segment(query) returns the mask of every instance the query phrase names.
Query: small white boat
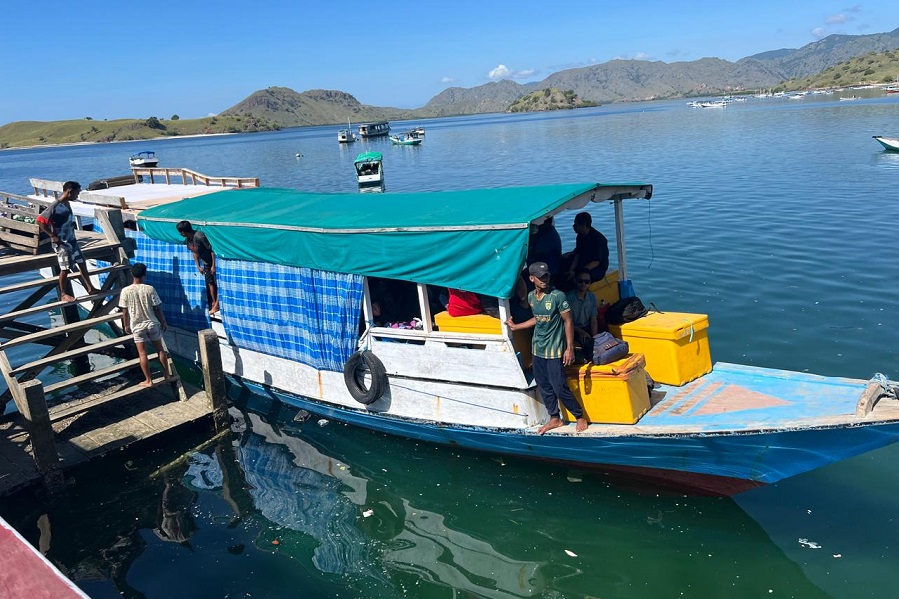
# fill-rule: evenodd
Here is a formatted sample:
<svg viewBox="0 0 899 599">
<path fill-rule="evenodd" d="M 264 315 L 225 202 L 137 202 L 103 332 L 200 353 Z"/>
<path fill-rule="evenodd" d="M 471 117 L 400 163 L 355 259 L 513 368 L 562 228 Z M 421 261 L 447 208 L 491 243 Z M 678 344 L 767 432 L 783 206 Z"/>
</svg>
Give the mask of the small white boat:
<svg viewBox="0 0 899 599">
<path fill-rule="evenodd" d="M 358 185 L 363 186 L 379 185 L 383 184 L 384 179 L 383 175 L 382 154 L 378 152 L 366 152 L 358 155 L 354 162 L 354 166 L 356 170 Z"/>
<path fill-rule="evenodd" d="M 406 132 L 404 136 L 415 138 L 424 138 L 425 134 L 425 127 L 415 127 Z"/>
<path fill-rule="evenodd" d="M 876 135 L 872 137 L 877 141 L 887 150 L 895 151 L 899 151 L 899 138 L 884 137 L 882 136 Z"/>
<path fill-rule="evenodd" d="M 338 130 L 337 139 L 339 143 L 354 143 L 357 139 L 351 128 L 349 121 L 348 122 L 348 128 Z"/>
<path fill-rule="evenodd" d="M 408 133 L 401 136 L 390 136 L 390 139 L 393 144 L 400 145 L 420 145 L 424 139 L 420 137 L 411 137 Z"/>
<path fill-rule="evenodd" d="M 141 151 L 131 156 L 129 159 L 130 166 L 134 168 L 152 168 L 157 166 L 158 160 L 154 151 Z"/>
<path fill-rule="evenodd" d="M 859 100 L 860 98 L 859 96 L 851 95 L 853 96 L 849 96 L 841 97 L 840 96 L 839 101 L 850 101 Z"/>
</svg>

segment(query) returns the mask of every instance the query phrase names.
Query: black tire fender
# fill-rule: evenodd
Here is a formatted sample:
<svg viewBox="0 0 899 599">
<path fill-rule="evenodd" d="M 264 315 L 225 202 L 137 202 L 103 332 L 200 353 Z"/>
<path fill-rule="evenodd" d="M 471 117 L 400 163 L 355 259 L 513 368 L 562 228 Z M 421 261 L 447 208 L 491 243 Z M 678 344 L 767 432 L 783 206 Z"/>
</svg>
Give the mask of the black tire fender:
<svg viewBox="0 0 899 599">
<path fill-rule="evenodd" d="M 369 405 L 380 399 L 386 392 L 389 386 L 385 366 L 369 349 L 353 353 L 345 364 L 343 370 L 345 383 L 349 392 L 355 400 L 365 405 Z M 370 384 L 366 389 L 365 378 L 366 372 L 370 378 Z"/>
</svg>

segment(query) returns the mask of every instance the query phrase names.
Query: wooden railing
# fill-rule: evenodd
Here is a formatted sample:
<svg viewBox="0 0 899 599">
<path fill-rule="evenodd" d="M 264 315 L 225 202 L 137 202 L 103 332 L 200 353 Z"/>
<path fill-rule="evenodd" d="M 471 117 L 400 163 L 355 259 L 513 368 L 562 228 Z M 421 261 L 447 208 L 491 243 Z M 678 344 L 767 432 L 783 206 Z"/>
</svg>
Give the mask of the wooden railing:
<svg viewBox="0 0 899 599">
<path fill-rule="evenodd" d="M 180 183 L 186 185 L 198 185 L 243 188 L 250 187 L 260 187 L 260 178 L 240 177 L 211 177 L 185 168 L 155 168 L 135 167 L 131 169 L 136 180 L 141 177 L 149 178 L 149 183 L 156 183 L 155 179 L 160 177 L 164 178 L 166 184 L 172 184 L 173 179 L 180 179 Z"/>
</svg>

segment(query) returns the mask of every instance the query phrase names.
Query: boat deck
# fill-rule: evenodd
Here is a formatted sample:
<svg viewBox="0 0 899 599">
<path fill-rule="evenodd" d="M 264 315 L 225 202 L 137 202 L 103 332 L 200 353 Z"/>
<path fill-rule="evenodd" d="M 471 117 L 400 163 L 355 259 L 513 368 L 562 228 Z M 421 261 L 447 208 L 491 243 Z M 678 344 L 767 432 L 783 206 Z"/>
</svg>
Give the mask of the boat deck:
<svg viewBox="0 0 899 599">
<path fill-rule="evenodd" d="M 156 183 L 140 183 L 99 190 L 91 191 L 90 195 L 104 196 L 112 199 L 125 198 L 128 208 L 139 209 L 144 209 L 186 198 L 198 196 L 230 189 L 214 186 L 208 186 Z"/>
<path fill-rule="evenodd" d="M 717 363 L 711 373 L 681 387 L 663 386 L 653 389 L 652 408 L 636 425 L 591 424 L 582 435 L 639 435 L 691 433 L 734 433 L 809 427 L 845 426 L 860 423 L 899 421 L 899 401 L 885 398 L 875 404 L 873 412 L 865 417 L 856 416 L 856 409 L 868 383 L 866 380 L 833 377 L 724 363 Z M 548 433 L 567 435 L 576 434 L 572 423 Z"/>
</svg>

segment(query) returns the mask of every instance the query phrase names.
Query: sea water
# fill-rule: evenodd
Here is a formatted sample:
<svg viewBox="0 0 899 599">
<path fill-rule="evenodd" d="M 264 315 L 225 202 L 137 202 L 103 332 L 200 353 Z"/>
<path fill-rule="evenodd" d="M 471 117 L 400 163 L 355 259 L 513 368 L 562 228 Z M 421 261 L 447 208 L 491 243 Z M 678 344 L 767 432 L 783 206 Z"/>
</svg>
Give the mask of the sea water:
<svg viewBox="0 0 899 599">
<path fill-rule="evenodd" d="M 94 597 L 818 597 L 892 597 L 899 530 L 899 451 L 893 446 L 729 499 L 680 496 L 551 465 L 450 450 L 345 426 L 250 397 L 239 397 L 238 433 L 173 462 L 174 457 L 206 440 L 200 431 L 74 471 L 75 482 L 62 496 L 50 499 L 25 495 L 0 500 L 0 513 L 37 545 L 39 520 L 51 523 L 48 556 Z M 708 313 L 713 360 L 861 378 L 881 372 L 899 379 L 899 269 L 893 231 L 899 212 L 899 153 L 884 152 L 871 135 L 899 136 L 899 98 L 873 97 L 850 103 L 812 95 L 802 101 L 752 100 L 719 110 L 688 108 L 683 101 L 629 104 L 544 114 L 484 115 L 423 121 L 427 136 L 421 147 L 394 146 L 385 138 L 338 145 L 336 125 L 257 134 L 6 151 L 0 153 L 0 190 L 26 194 L 29 178 L 89 181 L 127 173 L 127 157 L 148 148 L 160 156 L 160 166 L 185 167 L 213 176 L 259 176 L 264 185 L 323 192 L 356 192 L 352 161 L 363 150 L 383 152 L 387 192 L 580 182 L 648 182 L 655 186 L 652 200 L 625 203 L 629 274 L 641 299 L 665 310 Z M 596 228 L 613 233 L 611 207 L 591 207 Z M 570 214 L 555 220 L 567 249 L 574 243 Z M 396 132 L 412 123 L 392 123 Z"/>
</svg>

